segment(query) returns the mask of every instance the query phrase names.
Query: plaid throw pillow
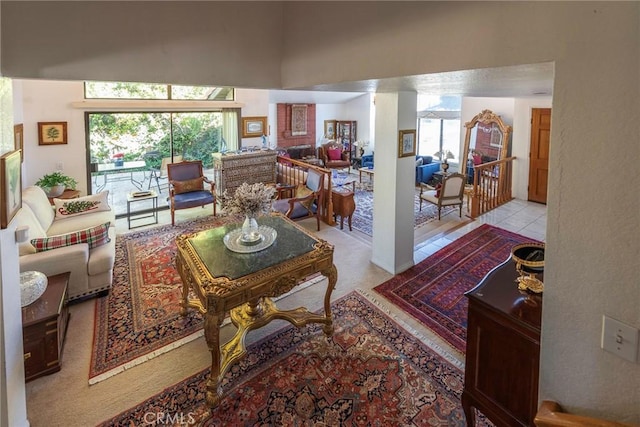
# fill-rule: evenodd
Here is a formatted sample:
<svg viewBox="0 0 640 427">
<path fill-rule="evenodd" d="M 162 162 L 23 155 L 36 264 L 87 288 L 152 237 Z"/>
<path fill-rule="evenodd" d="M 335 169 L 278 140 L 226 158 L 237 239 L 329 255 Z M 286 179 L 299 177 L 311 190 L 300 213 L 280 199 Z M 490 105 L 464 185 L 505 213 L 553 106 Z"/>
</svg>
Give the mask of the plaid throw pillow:
<svg viewBox="0 0 640 427">
<path fill-rule="evenodd" d="M 174 187 L 175 194 L 178 194 L 190 192 L 202 190 L 204 189 L 203 182 L 205 177 L 201 177 L 190 180 L 180 181 L 172 181 L 173 189 Z"/>
<path fill-rule="evenodd" d="M 31 242 L 37 252 L 41 252 L 71 245 L 82 243 L 89 243 L 89 249 L 100 246 L 110 241 L 108 234 L 110 222 L 107 223 L 97 226 L 76 232 L 63 235 L 32 239 Z"/>
</svg>

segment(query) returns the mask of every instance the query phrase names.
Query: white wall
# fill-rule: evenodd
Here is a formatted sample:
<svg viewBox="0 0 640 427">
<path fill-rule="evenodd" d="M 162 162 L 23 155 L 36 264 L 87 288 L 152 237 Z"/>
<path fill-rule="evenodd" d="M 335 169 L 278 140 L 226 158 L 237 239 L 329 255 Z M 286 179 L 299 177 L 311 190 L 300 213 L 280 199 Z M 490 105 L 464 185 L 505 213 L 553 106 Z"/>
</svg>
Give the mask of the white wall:
<svg viewBox="0 0 640 427">
<path fill-rule="evenodd" d="M 269 127 L 275 117 L 270 117 L 269 102 L 269 91 L 265 90 L 245 89 L 236 89 L 236 100 L 243 103 L 242 112 L 242 117 L 256 117 L 267 116 L 267 129 L 264 130 L 267 137 L 267 146 L 271 142 L 275 141 L 275 136 L 271 131 L 271 135 L 267 135 L 270 131 Z M 242 138 L 242 131 L 238 137 L 241 139 L 240 147 L 262 147 L 262 137 Z"/>
<path fill-rule="evenodd" d="M 345 117 L 344 106 L 343 104 L 316 104 L 316 146 L 322 142 L 324 134 L 324 120 L 341 120 Z"/>
<path fill-rule="evenodd" d="M 84 111 L 72 107 L 70 103 L 84 100 L 84 89 L 83 82 L 35 80 L 14 80 L 14 84 L 22 92 L 22 112 L 24 127 L 24 165 L 25 173 L 23 181 L 23 188 L 32 185 L 42 176 L 58 169 L 58 164 L 62 162 L 62 171 L 78 181 L 78 188 L 83 194 L 87 194 L 86 169 L 86 152 Z M 52 122 L 67 122 L 68 144 L 38 146 L 38 122 Z"/>
<path fill-rule="evenodd" d="M 371 153 L 375 144 L 374 138 L 375 116 L 371 114 L 374 109 L 373 98 L 373 94 L 365 94 L 354 99 L 344 104 L 344 118 L 347 120 L 353 120 L 357 121 L 357 140 L 366 142 L 370 144 L 365 149 L 365 153 Z"/>
</svg>

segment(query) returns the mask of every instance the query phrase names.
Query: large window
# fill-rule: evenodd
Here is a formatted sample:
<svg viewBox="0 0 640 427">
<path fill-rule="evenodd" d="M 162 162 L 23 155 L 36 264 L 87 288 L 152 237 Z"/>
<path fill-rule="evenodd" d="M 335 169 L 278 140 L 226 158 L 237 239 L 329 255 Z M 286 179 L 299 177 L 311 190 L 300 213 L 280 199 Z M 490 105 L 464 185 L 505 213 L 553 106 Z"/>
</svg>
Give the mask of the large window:
<svg viewBox="0 0 640 427">
<path fill-rule="evenodd" d="M 451 163 L 458 163 L 460 152 L 460 135 L 461 127 L 460 118 L 461 98 L 452 96 L 418 96 L 418 119 L 419 121 L 418 132 L 419 141 L 418 146 L 418 154 L 433 156 L 437 153 L 449 150 L 454 157 L 448 161 Z"/>
<path fill-rule="evenodd" d="M 90 99 L 143 99 L 166 100 L 201 100 L 224 101 L 233 101 L 235 96 L 234 88 L 230 87 L 217 87 L 173 85 L 145 83 L 117 82 L 85 82 L 85 98 Z"/>
<path fill-rule="evenodd" d="M 237 116 L 235 111 L 221 112 L 191 112 L 87 113 L 87 122 L 91 177 L 90 187 L 93 194 L 106 190 L 110 190 L 110 201 L 114 206 L 117 216 L 126 213 L 126 195 L 133 191 L 154 190 L 159 194 L 160 206 L 166 206 L 166 196 L 168 192 L 166 174 L 166 163 L 179 159 L 186 160 L 201 160 L 206 173 L 212 178 L 212 153 L 219 152 L 223 144 L 225 115 Z"/>
<path fill-rule="evenodd" d="M 200 100 L 233 101 L 234 88 L 115 82 L 85 82 L 85 96 L 89 98 L 130 100 L 132 107 L 122 111 L 94 112 L 86 113 L 87 145 L 88 151 L 89 187 L 92 194 L 109 189 L 109 201 L 118 216 L 127 213 L 127 195 L 136 191 L 157 191 L 160 207 L 166 207 L 168 191 L 167 174 L 167 164 L 175 161 L 186 160 L 201 160 L 206 174 L 213 179 L 212 162 L 212 153 L 221 151 L 222 147 L 235 150 L 238 145 L 238 126 L 239 108 L 220 108 L 220 102 L 205 110 L 200 106 L 199 111 L 174 111 L 177 100 Z M 165 100 L 158 109 L 165 111 L 138 111 L 141 104 L 134 100 Z M 143 203 L 135 203 L 129 207 L 144 208 Z"/>
</svg>

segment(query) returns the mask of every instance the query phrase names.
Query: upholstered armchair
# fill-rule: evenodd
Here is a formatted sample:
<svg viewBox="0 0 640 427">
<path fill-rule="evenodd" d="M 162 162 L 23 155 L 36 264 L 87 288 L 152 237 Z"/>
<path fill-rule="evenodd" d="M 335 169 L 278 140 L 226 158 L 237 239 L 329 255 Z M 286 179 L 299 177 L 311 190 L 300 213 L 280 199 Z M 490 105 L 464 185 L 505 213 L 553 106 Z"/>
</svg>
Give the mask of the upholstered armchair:
<svg viewBox="0 0 640 427">
<path fill-rule="evenodd" d="M 213 215 L 216 216 L 216 208 L 215 185 L 203 173 L 202 161 L 184 161 L 177 163 L 171 163 L 167 165 L 167 170 L 170 189 L 170 205 L 172 225 L 175 225 L 175 210 L 184 209 L 200 206 L 204 206 L 211 203 L 213 204 Z M 210 189 L 204 189 L 205 182 L 209 185 Z"/>
<path fill-rule="evenodd" d="M 361 158 L 361 166 L 364 168 L 374 169 L 374 154 L 369 154 L 371 155 L 363 155 Z"/>
<path fill-rule="evenodd" d="M 337 143 L 334 141 L 330 141 L 318 147 L 318 158 L 322 160 L 325 168 L 329 168 L 330 169 L 335 168 L 339 169 L 344 168 L 350 168 L 351 164 L 350 155 L 348 151 L 343 150 L 342 144 Z"/>
<path fill-rule="evenodd" d="M 461 218 L 464 191 L 465 185 L 465 175 L 458 173 L 452 173 L 444 177 L 440 188 L 434 188 L 424 183 L 420 183 L 420 211 L 422 208 L 422 202 L 425 201 L 434 204 L 438 207 L 438 221 L 441 217 L 441 208 L 444 206 L 459 206 L 459 215 Z"/>
<path fill-rule="evenodd" d="M 293 220 L 299 220 L 315 216 L 317 224 L 317 230 L 320 231 L 320 211 L 319 207 L 322 206 L 322 200 L 324 185 L 324 174 L 312 169 L 307 170 L 307 178 L 305 184 L 297 186 L 295 197 L 284 199 L 275 200 L 272 205 L 272 210 L 282 213 L 289 218 Z"/>
</svg>

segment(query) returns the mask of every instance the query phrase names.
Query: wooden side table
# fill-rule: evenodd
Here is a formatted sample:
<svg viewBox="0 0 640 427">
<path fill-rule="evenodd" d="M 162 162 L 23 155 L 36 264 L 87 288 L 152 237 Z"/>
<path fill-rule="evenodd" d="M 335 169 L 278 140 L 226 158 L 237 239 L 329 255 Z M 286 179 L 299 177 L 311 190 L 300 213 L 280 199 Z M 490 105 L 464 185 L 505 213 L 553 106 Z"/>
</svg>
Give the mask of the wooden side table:
<svg viewBox="0 0 640 427">
<path fill-rule="evenodd" d="M 336 187 L 332 189 L 332 200 L 334 216 L 340 215 L 340 228 L 343 229 L 344 219 L 346 216 L 348 219 L 349 230 L 352 231 L 352 215 L 355 210 L 354 192 L 348 190 L 343 187 Z"/>
<path fill-rule="evenodd" d="M 80 196 L 80 191 L 78 190 L 65 189 L 63 193 L 55 198 L 60 199 L 70 199 L 79 198 Z M 54 205 L 53 201 L 54 197 L 48 197 L 50 204 Z"/>
<path fill-rule="evenodd" d="M 48 285 L 43 295 L 30 305 L 22 308 L 23 338 L 25 373 L 25 379 L 28 381 L 60 370 L 62 354 L 69 316 L 70 316 L 67 305 L 67 290 L 70 273 L 64 273 L 48 277 Z"/>
<path fill-rule="evenodd" d="M 158 195 L 154 190 L 152 190 L 141 192 L 132 192 L 127 195 L 127 213 L 126 211 L 128 226 L 129 229 L 150 225 L 158 223 Z M 131 203 L 142 201 L 144 200 L 151 200 L 151 209 L 150 213 L 144 214 L 132 214 L 131 209 Z M 143 224 L 132 226 L 132 221 L 137 220 L 144 219 L 147 218 L 152 218 L 152 222 L 148 221 Z"/>
</svg>

